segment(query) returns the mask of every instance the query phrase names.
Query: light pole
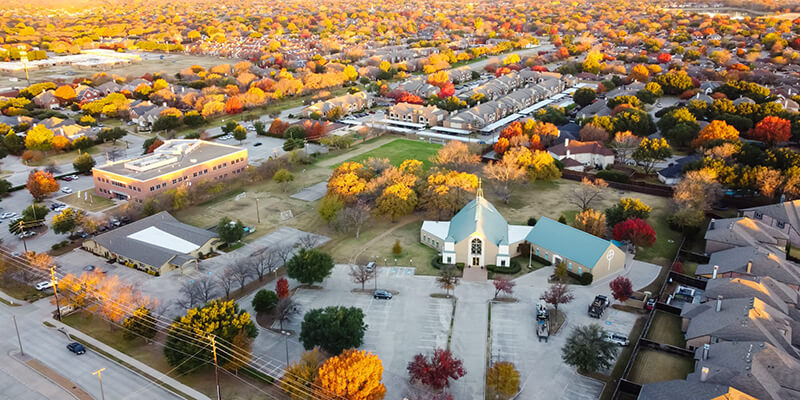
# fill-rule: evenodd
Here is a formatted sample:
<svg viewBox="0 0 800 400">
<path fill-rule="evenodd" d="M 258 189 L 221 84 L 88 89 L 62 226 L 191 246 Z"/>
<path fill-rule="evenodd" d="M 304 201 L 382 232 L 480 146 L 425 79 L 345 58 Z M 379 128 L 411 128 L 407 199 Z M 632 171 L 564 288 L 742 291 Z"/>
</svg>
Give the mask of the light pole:
<svg viewBox="0 0 800 400">
<path fill-rule="evenodd" d="M 55 266 L 52 266 L 50 269 L 51 278 L 51 282 L 53 286 L 53 289 L 55 297 L 57 309 L 57 317 L 60 322 L 62 319 L 60 308 L 60 305 L 57 292 L 57 282 L 55 276 Z"/>
<path fill-rule="evenodd" d="M 532 243 L 529 243 L 529 263 L 528 268 L 531 269 L 532 267 Z"/>
<path fill-rule="evenodd" d="M 23 357 L 24 355 L 24 353 L 20 335 L 19 332 L 15 315 L 12 315 L 12 317 L 14 324 L 15 329 L 18 339 L 18 341 L 20 349 L 20 353 Z"/>
<path fill-rule="evenodd" d="M 99 381 L 101 396 L 101 400 L 104 400 L 104 394 L 103 387 L 102 383 L 101 372 L 105 370 L 105 368 L 101 368 L 94 372 L 92 374 L 97 376 Z"/>
<path fill-rule="evenodd" d="M 287 369 L 289 366 L 289 358 L 288 341 L 288 337 L 291 336 L 291 333 L 287 331 L 281 331 L 281 332 L 284 336 L 285 341 L 286 361 Z"/>
<path fill-rule="evenodd" d="M 217 391 L 217 400 L 221 400 L 221 394 L 220 389 L 218 369 L 217 356 L 215 341 L 215 336 L 210 334 L 209 339 L 211 341 L 212 347 L 213 357 L 215 369 L 216 393 Z"/>
</svg>

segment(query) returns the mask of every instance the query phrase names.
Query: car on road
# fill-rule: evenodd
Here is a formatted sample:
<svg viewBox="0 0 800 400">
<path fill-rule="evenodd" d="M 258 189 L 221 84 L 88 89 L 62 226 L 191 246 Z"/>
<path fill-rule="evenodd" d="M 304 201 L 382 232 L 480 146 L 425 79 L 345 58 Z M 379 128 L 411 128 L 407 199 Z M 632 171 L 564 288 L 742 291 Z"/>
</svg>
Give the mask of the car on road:
<svg viewBox="0 0 800 400">
<path fill-rule="evenodd" d="M 81 344 L 77 342 L 73 342 L 66 345 L 67 349 L 77 355 L 80 355 L 85 354 L 86 351 L 84 346 Z"/>
<path fill-rule="evenodd" d="M 79 179 L 79 176 L 77 175 L 73 175 L 75 174 L 69 176 L 71 179 L 72 180 L 74 181 Z"/>
<path fill-rule="evenodd" d="M 61 189 L 62 192 L 67 194 L 71 194 L 73 191 L 72 189 L 68 187 L 65 187 Z"/>
<path fill-rule="evenodd" d="M 367 272 L 372 272 L 374 271 L 376 267 L 376 263 L 374 262 L 369 262 L 366 266 L 365 268 Z"/>
<path fill-rule="evenodd" d="M 260 142 L 256 142 L 254 145 L 254 147 L 260 146 L 263 144 Z"/>
<path fill-rule="evenodd" d="M 606 336 L 605 336 L 604 340 L 610 343 L 616 344 L 620 346 L 628 346 L 630 343 L 629 339 L 624 335 L 620 333 L 614 332 L 606 332 Z"/>
<path fill-rule="evenodd" d="M 17 215 L 17 213 L 13 212 L 7 212 L 0 214 L 0 219 L 6 219 L 15 218 Z"/>
<path fill-rule="evenodd" d="M 40 282 L 35 285 L 35 289 L 38 291 L 42 291 L 53 287 L 53 285 L 52 281 L 43 281 L 41 282 Z"/>
<path fill-rule="evenodd" d="M 72 180 L 71 176 L 67 176 L 60 178 L 65 181 L 72 181 Z"/>
<path fill-rule="evenodd" d="M 83 268 L 84 271 L 88 271 L 90 272 L 95 270 L 97 268 L 93 265 L 88 265 Z"/>
<path fill-rule="evenodd" d="M 375 290 L 373 296 L 376 299 L 392 299 L 393 295 L 389 292 L 385 290 Z"/>
</svg>

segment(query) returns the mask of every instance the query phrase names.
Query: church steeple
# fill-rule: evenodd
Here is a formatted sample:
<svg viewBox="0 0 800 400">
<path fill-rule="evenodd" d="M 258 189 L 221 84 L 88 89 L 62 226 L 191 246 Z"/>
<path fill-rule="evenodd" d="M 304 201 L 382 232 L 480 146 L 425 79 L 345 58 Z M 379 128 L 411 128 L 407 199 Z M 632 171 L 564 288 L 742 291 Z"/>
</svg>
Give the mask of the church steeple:
<svg viewBox="0 0 800 400">
<path fill-rule="evenodd" d="M 476 199 L 479 198 L 483 198 L 482 183 L 482 181 L 480 177 L 479 179 L 478 185 L 476 193 Z"/>
</svg>

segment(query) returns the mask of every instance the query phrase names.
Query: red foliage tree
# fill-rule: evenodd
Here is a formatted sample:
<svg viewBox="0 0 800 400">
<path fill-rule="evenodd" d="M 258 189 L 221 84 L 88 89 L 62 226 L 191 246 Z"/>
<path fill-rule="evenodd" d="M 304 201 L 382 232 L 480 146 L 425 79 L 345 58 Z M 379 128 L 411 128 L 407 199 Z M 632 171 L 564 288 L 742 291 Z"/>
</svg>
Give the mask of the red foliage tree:
<svg viewBox="0 0 800 400">
<path fill-rule="evenodd" d="M 404 103 L 419 104 L 423 104 L 423 101 L 419 96 L 411 94 L 407 92 L 402 94 L 396 99 L 396 103 Z"/>
<path fill-rule="evenodd" d="M 656 242 L 656 234 L 653 228 L 645 221 L 639 218 L 632 218 L 616 224 L 613 229 L 613 236 L 615 240 L 620 241 L 628 240 L 636 246 L 645 246 L 650 247 Z"/>
<path fill-rule="evenodd" d="M 514 137 L 519 136 L 523 134 L 523 126 L 519 121 L 515 121 L 510 124 L 502 130 L 499 137 L 504 138 L 510 139 Z"/>
<path fill-rule="evenodd" d="M 498 156 L 500 156 L 505 153 L 508 149 L 510 144 L 508 139 L 502 137 L 494 144 L 493 149 Z"/>
<path fill-rule="evenodd" d="M 499 278 L 492 281 L 495 288 L 495 292 L 494 297 L 497 298 L 498 294 L 502 292 L 510 296 L 513 292 L 513 289 L 515 285 L 515 282 L 503 278 Z"/>
<path fill-rule="evenodd" d="M 439 99 L 444 99 L 453 96 L 455 92 L 455 89 L 453 83 L 448 82 L 443 86 L 438 94 Z"/>
<path fill-rule="evenodd" d="M 153 151 L 165 143 L 162 140 L 158 139 L 157 139 L 149 146 L 146 152 L 147 153 L 153 153 Z"/>
<path fill-rule="evenodd" d="M 509 67 L 505 66 L 504 67 L 500 67 L 496 69 L 495 74 L 496 77 L 500 77 L 501 76 L 509 73 L 512 71 Z"/>
<path fill-rule="evenodd" d="M 328 131 L 328 122 L 317 122 L 311 126 L 310 129 L 307 129 L 307 139 L 312 140 L 318 139 L 326 135 Z"/>
<path fill-rule="evenodd" d="M 758 123 L 749 133 L 750 138 L 756 140 L 764 142 L 771 146 L 775 144 L 775 143 L 786 142 L 791 138 L 791 121 L 775 116 L 767 116 Z"/>
<path fill-rule="evenodd" d="M 281 299 L 289 297 L 289 284 L 287 279 L 285 278 L 280 278 L 276 283 L 276 292 L 278 296 L 279 299 Z"/>
<path fill-rule="evenodd" d="M 548 71 L 547 67 L 541 65 L 538 65 L 531 67 L 531 70 L 539 72 L 548 72 Z"/>
<path fill-rule="evenodd" d="M 663 64 L 668 63 L 671 61 L 671 55 L 668 53 L 660 53 L 657 57 L 658 62 Z"/>
<path fill-rule="evenodd" d="M 530 141 L 529 147 L 532 151 L 535 150 L 544 150 L 544 146 L 541 142 L 541 139 L 539 135 L 535 134 L 531 136 Z"/>
<path fill-rule="evenodd" d="M 627 300 L 633 293 L 632 285 L 630 280 L 626 277 L 622 276 L 618 276 L 618 277 L 611 281 L 609 285 L 612 292 L 613 297 L 618 301 L 623 302 Z"/>
<path fill-rule="evenodd" d="M 464 369 L 462 360 L 455 358 L 450 350 L 437 348 L 430 359 L 421 353 L 414 356 L 413 361 L 409 362 L 407 369 L 409 373 L 411 382 L 419 381 L 423 384 L 437 390 L 447 387 L 449 387 L 449 379 L 457 380 L 466 374 Z"/>
<path fill-rule="evenodd" d="M 565 47 L 561 46 L 563 47 L 560 47 L 557 53 L 557 54 L 559 58 L 565 58 L 569 57 L 569 50 Z"/>
<path fill-rule="evenodd" d="M 243 105 L 237 95 L 229 98 L 225 104 L 225 112 L 228 114 L 236 114 L 241 113 L 243 109 Z"/>
</svg>

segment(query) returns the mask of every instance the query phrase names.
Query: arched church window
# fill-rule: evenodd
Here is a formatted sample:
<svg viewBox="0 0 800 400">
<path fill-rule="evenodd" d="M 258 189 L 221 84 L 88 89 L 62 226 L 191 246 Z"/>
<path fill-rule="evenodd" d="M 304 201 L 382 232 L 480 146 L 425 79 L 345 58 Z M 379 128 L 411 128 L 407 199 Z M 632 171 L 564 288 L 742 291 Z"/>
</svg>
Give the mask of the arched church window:
<svg viewBox="0 0 800 400">
<path fill-rule="evenodd" d="M 482 252 L 482 243 L 480 239 L 476 238 L 472 240 L 471 245 L 471 253 L 474 254 L 480 255 Z"/>
</svg>

